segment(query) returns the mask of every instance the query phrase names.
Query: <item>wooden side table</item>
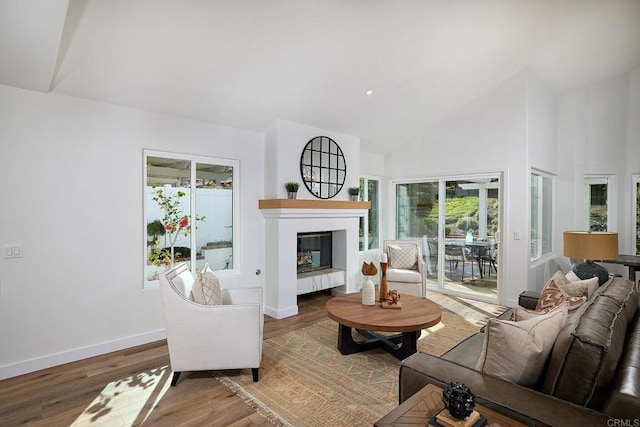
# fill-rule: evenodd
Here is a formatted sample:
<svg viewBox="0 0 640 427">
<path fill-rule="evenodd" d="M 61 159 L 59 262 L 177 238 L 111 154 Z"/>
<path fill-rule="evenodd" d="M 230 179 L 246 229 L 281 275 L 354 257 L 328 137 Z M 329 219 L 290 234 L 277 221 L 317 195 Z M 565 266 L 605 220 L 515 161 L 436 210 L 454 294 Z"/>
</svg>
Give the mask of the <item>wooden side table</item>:
<svg viewBox="0 0 640 427">
<path fill-rule="evenodd" d="M 640 255 L 633 255 L 619 254 L 617 259 L 613 260 L 602 260 L 602 262 L 607 263 L 611 263 L 624 265 L 628 267 L 629 280 L 635 282 L 636 272 L 640 270 Z"/>
<path fill-rule="evenodd" d="M 444 404 L 441 400 L 442 393 L 442 389 L 432 384 L 429 384 L 423 388 L 374 424 L 375 427 L 408 426 L 414 425 L 423 427 L 428 425 L 429 420 L 444 408 Z M 480 405 L 476 405 L 474 409 L 487 418 L 487 426 L 518 427 L 524 427 L 525 425 L 510 418 Z"/>
</svg>

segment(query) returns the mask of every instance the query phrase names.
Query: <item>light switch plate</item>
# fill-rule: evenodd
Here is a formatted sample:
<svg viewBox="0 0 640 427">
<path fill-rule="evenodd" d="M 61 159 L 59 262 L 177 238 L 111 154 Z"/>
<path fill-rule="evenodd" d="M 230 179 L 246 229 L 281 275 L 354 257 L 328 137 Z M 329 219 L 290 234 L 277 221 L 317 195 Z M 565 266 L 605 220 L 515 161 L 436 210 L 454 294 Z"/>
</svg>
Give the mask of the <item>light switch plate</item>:
<svg viewBox="0 0 640 427">
<path fill-rule="evenodd" d="M 21 258 L 23 255 L 22 248 L 22 244 L 6 244 L 8 245 L 4 245 L 4 258 Z"/>
</svg>

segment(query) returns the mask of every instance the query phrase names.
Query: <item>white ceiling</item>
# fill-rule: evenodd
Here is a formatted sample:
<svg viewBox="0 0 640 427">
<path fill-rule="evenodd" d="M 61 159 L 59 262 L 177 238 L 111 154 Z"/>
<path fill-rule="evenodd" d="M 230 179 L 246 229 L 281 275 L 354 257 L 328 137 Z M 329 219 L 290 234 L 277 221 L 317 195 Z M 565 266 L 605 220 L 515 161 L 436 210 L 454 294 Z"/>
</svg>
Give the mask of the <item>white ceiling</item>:
<svg viewBox="0 0 640 427">
<path fill-rule="evenodd" d="M 321 0 L 0 0 L 0 83 L 41 91 L 48 91 L 260 131 L 279 118 L 361 137 L 362 150 L 383 153 L 419 136 L 426 127 L 518 71 L 529 69 L 550 89 L 557 93 L 640 66 L 640 0 Z M 367 89 L 375 90 L 373 96 L 364 95 Z"/>
</svg>

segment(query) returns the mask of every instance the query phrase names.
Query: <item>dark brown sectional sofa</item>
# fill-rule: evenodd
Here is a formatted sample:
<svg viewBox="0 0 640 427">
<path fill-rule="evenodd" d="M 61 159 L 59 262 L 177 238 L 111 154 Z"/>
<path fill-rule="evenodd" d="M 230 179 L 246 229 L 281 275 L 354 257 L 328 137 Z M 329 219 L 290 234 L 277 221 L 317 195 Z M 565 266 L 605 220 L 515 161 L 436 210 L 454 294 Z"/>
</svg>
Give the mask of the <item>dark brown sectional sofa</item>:
<svg viewBox="0 0 640 427">
<path fill-rule="evenodd" d="M 403 402 L 427 384 L 432 383 L 441 387 L 452 381 L 463 382 L 475 393 L 479 403 L 508 415 L 528 425 L 577 426 L 640 426 L 640 311 L 638 299 L 638 284 L 616 276 L 600 287 L 595 294 L 570 317 L 558 336 L 539 384 L 534 388 L 527 388 L 474 370 L 482 349 L 485 334 L 481 332 L 464 341 L 439 358 L 420 352 L 404 360 L 400 368 L 399 399 Z M 536 298 L 528 291 L 518 302 L 526 308 L 535 309 Z"/>
</svg>

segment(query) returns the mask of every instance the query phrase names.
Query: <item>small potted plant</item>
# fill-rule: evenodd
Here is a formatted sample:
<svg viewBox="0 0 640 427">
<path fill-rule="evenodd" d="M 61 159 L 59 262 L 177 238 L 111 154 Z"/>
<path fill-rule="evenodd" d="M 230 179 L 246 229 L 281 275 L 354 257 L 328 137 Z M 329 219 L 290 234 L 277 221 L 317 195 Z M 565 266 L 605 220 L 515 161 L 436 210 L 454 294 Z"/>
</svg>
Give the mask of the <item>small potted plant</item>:
<svg viewBox="0 0 640 427">
<path fill-rule="evenodd" d="M 288 198 L 291 199 L 296 199 L 297 192 L 300 185 L 296 182 L 289 182 L 285 184 L 285 187 L 288 193 Z"/>
<path fill-rule="evenodd" d="M 360 190 L 359 187 L 351 187 L 347 189 L 349 190 L 348 191 L 350 198 L 351 201 L 357 201 L 358 199 L 359 194 Z"/>
</svg>

